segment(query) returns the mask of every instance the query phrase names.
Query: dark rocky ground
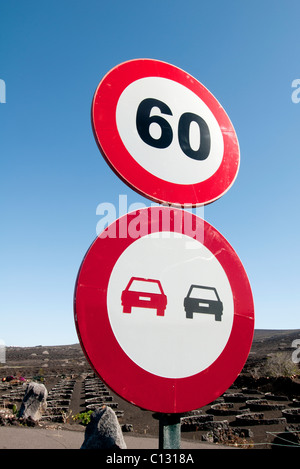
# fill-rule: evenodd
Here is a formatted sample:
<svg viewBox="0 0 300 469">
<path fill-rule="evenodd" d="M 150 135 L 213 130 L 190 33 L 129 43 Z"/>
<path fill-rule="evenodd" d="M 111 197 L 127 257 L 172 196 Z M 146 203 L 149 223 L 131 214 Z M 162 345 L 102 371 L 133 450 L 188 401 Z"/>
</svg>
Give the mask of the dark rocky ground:
<svg viewBox="0 0 300 469">
<path fill-rule="evenodd" d="M 188 439 L 213 441 L 217 443 L 236 445 L 243 448 L 269 448 L 276 449 L 300 447 L 300 366 L 292 362 L 292 355 L 296 349 L 292 345 L 294 340 L 300 340 L 300 330 L 286 331 L 256 330 L 250 354 L 242 372 L 230 389 L 214 402 L 185 416 L 182 420 L 182 439 Z M 124 431 L 131 431 L 137 435 L 158 437 L 158 420 L 152 412 L 139 409 L 121 398 L 108 389 L 93 372 L 83 353 L 79 344 L 62 346 L 10 347 L 6 348 L 6 364 L 0 364 L 0 379 L 12 376 L 17 379 L 0 381 L 0 408 L 19 408 L 24 394 L 24 388 L 21 378 L 38 380 L 44 383 L 49 393 L 47 411 L 41 423 L 45 426 L 58 425 L 80 431 L 85 429 L 74 416 L 105 404 L 110 406 L 115 410 Z"/>
</svg>

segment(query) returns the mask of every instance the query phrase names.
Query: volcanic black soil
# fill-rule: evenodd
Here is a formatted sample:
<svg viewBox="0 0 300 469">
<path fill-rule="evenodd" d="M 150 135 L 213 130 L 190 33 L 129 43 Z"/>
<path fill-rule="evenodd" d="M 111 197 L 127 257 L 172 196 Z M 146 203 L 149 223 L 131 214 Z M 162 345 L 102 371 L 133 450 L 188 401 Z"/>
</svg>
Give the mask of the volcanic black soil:
<svg viewBox="0 0 300 469">
<path fill-rule="evenodd" d="M 300 353 L 296 355 L 295 341 L 300 340 L 300 330 L 256 330 L 251 350 L 245 366 L 233 385 L 220 398 L 206 406 L 182 417 L 182 438 L 187 439 L 200 440 L 205 439 L 212 442 L 233 445 L 243 448 L 290 448 L 300 446 L 300 366 L 292 360 L 292 356 L 300 357 Z M 112 407 L 116 413 L 124 431 L 130 431 L 137 435 L 158 437 L 158 417 L 152 412 L 138 408 L 124 400 L 107 387 L 95 374 L 85 357 L 79 344 L 63 346 L 7 347 L 5 363 L 0 363 L 0 408 L 18 408 L 21 404 L 24 393 L 24 381 L 35 380 L 44 383 L 48 391 L 48 406 L 40 425 L 58 425 L 80 431 L 85 431 L 78 415 L 94 409 L 104 404 Z"/>
</svg>

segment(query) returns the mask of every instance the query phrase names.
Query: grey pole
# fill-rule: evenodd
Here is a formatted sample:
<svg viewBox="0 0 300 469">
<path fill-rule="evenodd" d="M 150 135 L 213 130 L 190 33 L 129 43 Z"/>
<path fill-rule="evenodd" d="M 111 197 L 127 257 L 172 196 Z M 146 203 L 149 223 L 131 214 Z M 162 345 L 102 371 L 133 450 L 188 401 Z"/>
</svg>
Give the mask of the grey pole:
<svg viewBox="0 0 300 469">
<path fill-rule="evenodd" d="M 181 431 L 180 414 L 159 414 L 159 449 L 180 449 L 181 441 Z"/>
</svg>

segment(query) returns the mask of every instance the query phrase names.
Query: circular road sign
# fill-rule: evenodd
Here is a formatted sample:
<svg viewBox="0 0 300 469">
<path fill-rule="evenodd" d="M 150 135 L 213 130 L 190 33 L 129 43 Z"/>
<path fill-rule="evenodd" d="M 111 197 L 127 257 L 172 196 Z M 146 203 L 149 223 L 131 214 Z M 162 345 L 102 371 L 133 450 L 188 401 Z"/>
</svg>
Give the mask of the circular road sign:
<svg viewBox="0 0 300 469">
<path fill-rule="evenodd" d="M 239 166 L 239 146 L 235 131 L 225 111 L 213 95 L 199 82 L 185 71 L 164 62 L 150 59 L 137 59 L 120 64 L 111 70 L 101 81 L 94 95 L 91 112 L 93 131 L 101 152 L 111 167 L 121 179 L 137 192 L 156 202 L 167 203 L 174 205 L 197 206 L 208 204 L 222 196 L 231 186 L 236 178 Z"/>
<path fill-rule="evenodd" d="M 114 222 L 94 241 L 83 260 L 76 283 L 74 299 L 75 322 L 80 341 L 87 358 L 98 375 L 113 391 L 128 401 L 142 408 L 161 413 L 181 413 L 199 408 L 213 401 L 230 387 L 242 369 L 250 350 L 254 328 L 254 310 L 251 290 L 244 268 L 233 249 L 220 233 L 208 223 L 191 213 L 174 208 L 160 207 L 151 207 L 127 214 Z"/>
</svg>

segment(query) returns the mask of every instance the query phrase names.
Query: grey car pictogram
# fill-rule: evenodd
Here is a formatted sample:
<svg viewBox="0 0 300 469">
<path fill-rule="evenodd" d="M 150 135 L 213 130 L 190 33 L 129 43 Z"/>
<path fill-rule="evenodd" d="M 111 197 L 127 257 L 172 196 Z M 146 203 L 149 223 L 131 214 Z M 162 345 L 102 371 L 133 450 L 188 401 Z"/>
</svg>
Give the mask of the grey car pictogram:
<svg viewBox="0 0 300 469">
<path fill-rule="evenodd" d="M 194 313 L 212 314 L 215 315 L 215 321 L 221 321 L 223 312 L 223 304 L 220 299 L 218 294 L 216 288 L 207 286 L 196 285 L 192 285 L 189 289 L 188 293 L 184 300 L 184 308 L 186 312 L 186 318 L 192 319 Z"/>
</svg>

